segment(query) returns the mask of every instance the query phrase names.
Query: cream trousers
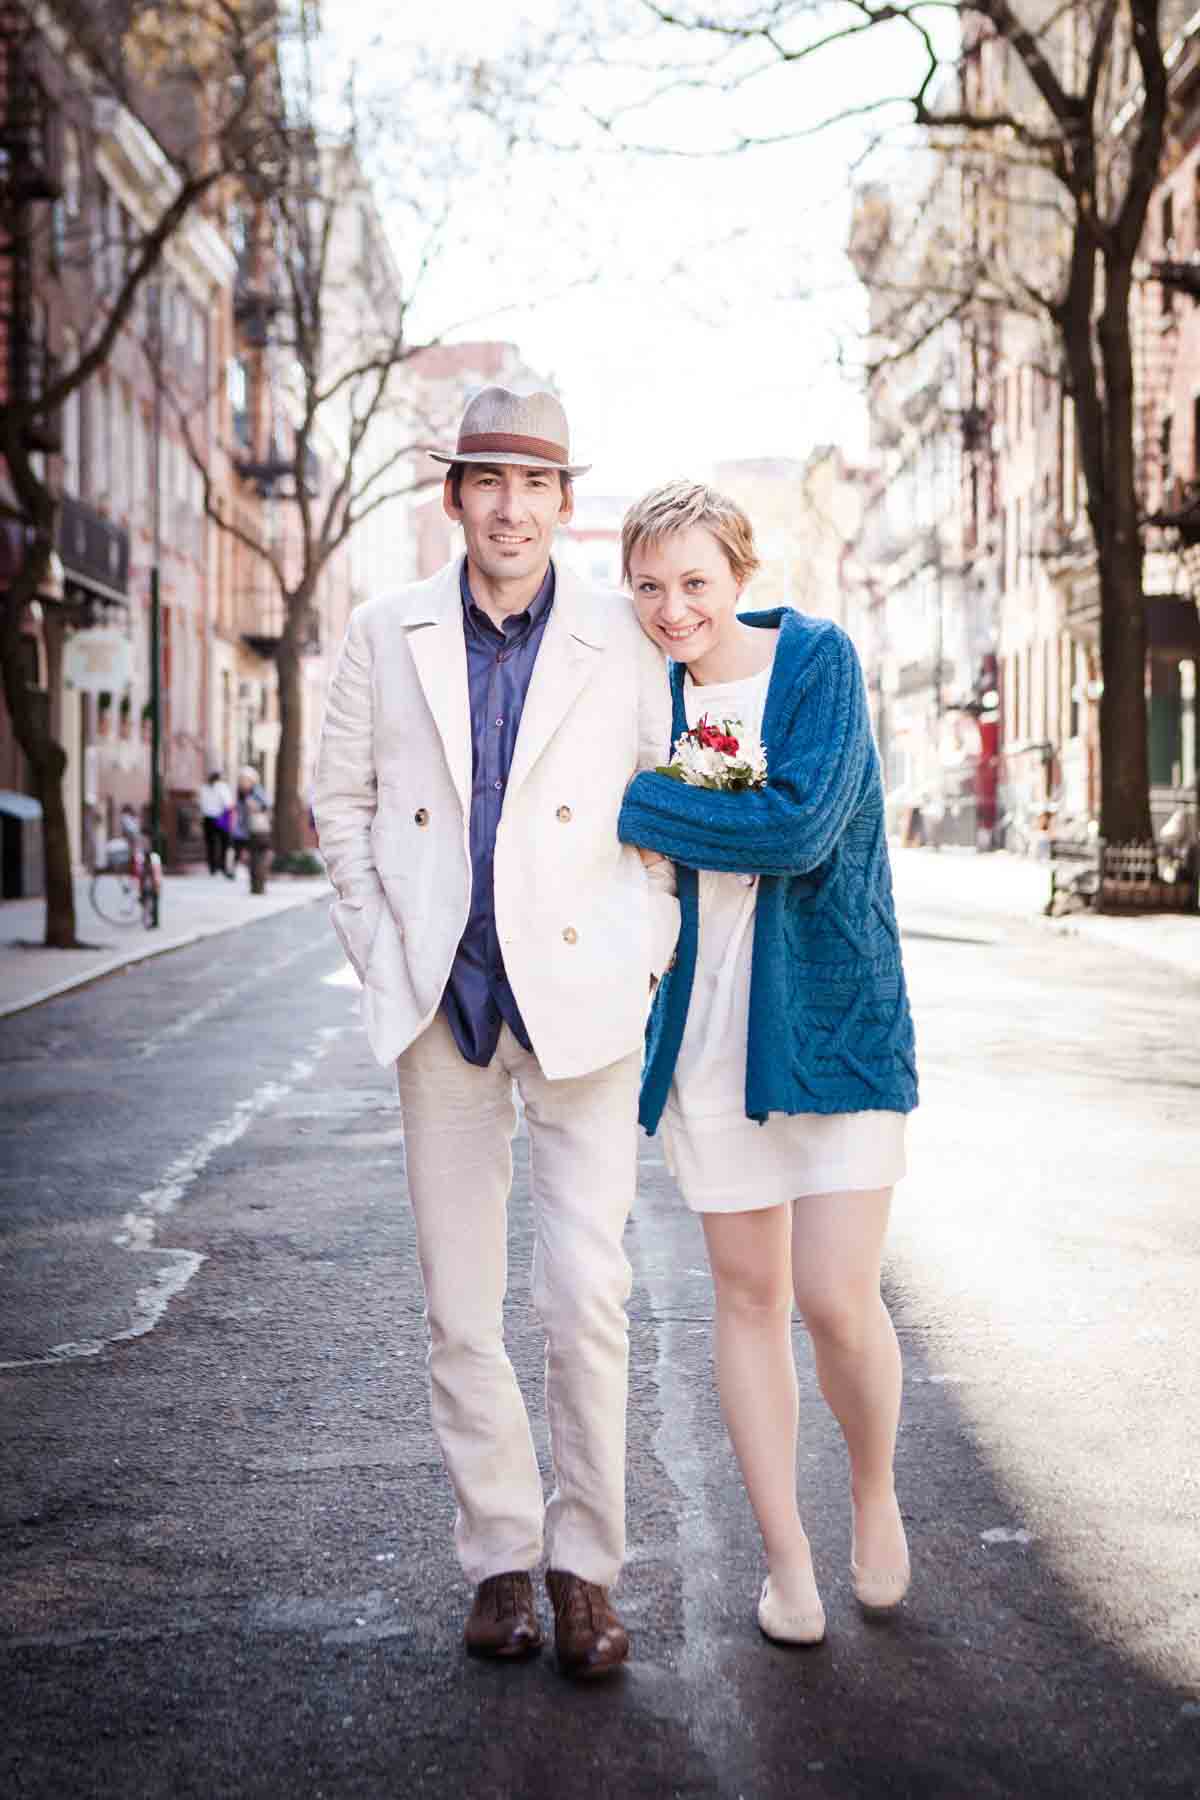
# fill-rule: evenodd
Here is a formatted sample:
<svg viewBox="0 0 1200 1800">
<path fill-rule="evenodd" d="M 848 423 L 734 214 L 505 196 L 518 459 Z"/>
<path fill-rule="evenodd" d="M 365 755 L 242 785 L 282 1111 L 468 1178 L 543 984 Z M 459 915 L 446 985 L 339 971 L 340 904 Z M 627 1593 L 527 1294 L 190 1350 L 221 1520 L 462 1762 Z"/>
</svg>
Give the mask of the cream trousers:
<svg viewBox="0 0 1200 1800">
<path fill-rule="evenodd" d="M 405 1139 L 407 1174 L 426 1300 L 433 1423 L 458 1504 L 455 1539 L 462 1568 L 473 1584 L 502 1571 L 532 1569 L 545 1550 L 549 1565 L 608 1586 L 623 1561 L 628 1334 L 625 1307 L 632 1280 L 621 1242 L 635 1188 L 638 1053 L 586 1076 L 550 1082 L 505 1025 L 492 1064 L 481 1069 L 464 1061 L 441 1012 L 396 1063 Z M 511 1142 L 517 1123 L 513 1083 L 522 1097 L 529 1133 L 535 1233 L 531 1295 L 546 1334 L 546 1401 L 556 1488 L 546 1503 L 526 1411 L 504 1344 L 502 1314 L 507 1282 L 507 1208 L 512 1180 Z"/>
</svg>

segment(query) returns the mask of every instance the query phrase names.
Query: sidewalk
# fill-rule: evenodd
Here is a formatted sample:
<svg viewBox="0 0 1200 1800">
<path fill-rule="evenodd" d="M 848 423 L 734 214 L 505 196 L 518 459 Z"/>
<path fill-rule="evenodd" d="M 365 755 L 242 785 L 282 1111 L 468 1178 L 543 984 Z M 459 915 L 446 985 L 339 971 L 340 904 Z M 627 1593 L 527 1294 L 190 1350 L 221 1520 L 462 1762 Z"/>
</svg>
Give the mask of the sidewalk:
<svg viewBox="0 0 1200 1800">
<path fill-rule="evenodd" d="M 139 921 L 119 927 L 100 918 L 89 903 L 90 875 L 76 877 L 77 937 L 88 947 L 70 951 L 42 947 L 45 914 L 43 898 L 0 902 L 0 1018 L 19 1011 L 130 964 L 252 923 L 269 915 L 310 903 L 332 892 L 325 877 L 270 876 L 264 895 L 251 896 L 247 869 L 239 868 L 235 881 L 209 876 L 207 871 L 165 876 L 161 898 L 160 927 L 148 932 Z"/>
<path fill-rule="evenodd" d="M 937 894 L 941 902 L 969 912 L 990 913 L 1038 924 L 1048 931 L 1114 947 L 1172 967 L 1200 980 L 1200 914 L 1097 915 L 1082 909 L 1048 919 L 1043 912 L 1049 892 L 1049 870 L 1046 862 L 998 851 L 985 854 L 959 848 L 904 850 L 891 846 L 897 899 L 903 921 L 904 904 Z"/>
</svg>

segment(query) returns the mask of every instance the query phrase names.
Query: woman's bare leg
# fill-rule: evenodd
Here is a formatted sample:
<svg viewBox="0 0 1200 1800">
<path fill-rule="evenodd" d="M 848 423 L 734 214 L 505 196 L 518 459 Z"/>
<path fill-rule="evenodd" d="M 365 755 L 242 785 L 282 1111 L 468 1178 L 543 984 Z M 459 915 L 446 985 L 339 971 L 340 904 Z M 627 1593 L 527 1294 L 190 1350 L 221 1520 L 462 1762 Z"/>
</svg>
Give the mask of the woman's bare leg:
<svg viewBox="0 0 1200 1800">
<path fill-rule="evenodd" d="M 715 1365 L 722 1411 L 763 1538 L 774 1591 L 786 1606 L 810 1610 L 816 1601 L 808 1542 L 796 1504 L 798 1392 L 791 1333 L 790 1206 L 786 1204 L 757 1211 L 702 1216 L 715 1293 Z"/>
<path fill-rule="evenodd" d="M 811 1336 L 819 1385 L 843 1432 L 849 1453 L 856 1561 L 861 1568 L 886 1572 L 903 1568 L 907 1555 L 904 1532 L 894 1489 L 894 1457 L 902 1383 L 901 1355 L 893 1325 L 880 1294 L 880 1262 L 891 1202 L 891 1189 L 804 1196 L 792 1208 L 792 1270 L 796 1303 Z"/>
</svg>

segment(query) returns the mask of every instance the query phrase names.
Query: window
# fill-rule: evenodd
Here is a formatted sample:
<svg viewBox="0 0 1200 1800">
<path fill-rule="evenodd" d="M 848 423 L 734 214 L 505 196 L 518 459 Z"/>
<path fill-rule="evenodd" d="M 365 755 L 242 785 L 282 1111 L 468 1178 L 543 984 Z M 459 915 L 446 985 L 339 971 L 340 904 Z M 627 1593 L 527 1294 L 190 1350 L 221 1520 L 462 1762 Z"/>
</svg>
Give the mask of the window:
<svg viewBox="0 0 1200 1800">
<path fill-rule="evenodd" d="M 1071 739 L 1079 738 L 1082 708 L 1085 692 L 1087 678 L 1085 661 L 1081 647 L 1077 644 L 1071 644 L 1071 677 L 1069 695 L 1068 734 Z"/>
<path fill-rule="evenodd" d="M 63 193 L 62 198 L 63 215 L 69 233 L 71 226 L 79 220 L 83 210 L 82 175 L 82 163 L 79 133 L 75 126 L 68 124 L 64 126 L 63 141 L 62 182 Z"/>
<path fill-rule="evenodd" d="M 115 517 L 128 519 L 132 484 L 130 471 L 132 448 L 132 401 L 128 382 L 121 380 L 118 385 L 114 422 L 112 481 L 112 500 Z"/>
<path fill-rule="evenodd" d="M 147 524 L 152 531 L 156 525 L 155 510 L 158 498 L 157 490 L 161 452 L 159 437 L 150 422 L 145 430 L 144 439 L 144 489 L 147 499 Z"/>
<path fill-rule="evenodd" d="M 80 391 L 76 386 L 64 400 L 62 416 L 63 441 L 62 462 L 62 479 L 64 492 L 77 497 L 81 491 L 82 469 L 82 416 Z M 79 349 L 78 339 L 72 331 L 66 331 L 64 338 L 64 360 L 67 370 L 73 369 L 78 361 Z"/>
<path fill-rule="evenodd" d="M 112 434 L 111 425 L 111 390 L 107 374 L 94 378 L 90 385 L 88 398 L 90 419 L 88 485 L 92 501 L 98 505 L 107 504 L 111 491 Z"/>
<path fill-rule="evenodd" d="M 1169 191 L 1163 198 L 1161 205 L 1160 222 L 1162 253 L 1164 259 L 1171 260 L 1175 255 L 1174 231 L 1173 196 Z M 1164 317 L 1174 312 L 1174 291 L 1170 285 L 1164 282 L 1160 286 L 1160 311 Z"/>
<path fill-rule="evenodd" d="M 131 461 L 130 514 L 131 527 L 142 524 L 145 513 L 145 503 L 148 492 L 146 453 L 146 425 L 141 405 L 135 400 L 132 407 L 130 456 Z"/>
<path fill-rule="evenodd" d="M 248 237 L 246 217 L 243 207 L 236 201 L 230 204 L 228 216 L 228 229 L 230 246 L 239 263 L 245 258 L 248 246 Z"/>
<path fill-rule="evenodd" d="M 232 429 L 234 438 L 239 447 L 246 450 L 250 449 L 249 398 L 249 386 L 246 366 L 241 358 L 230 358 L 227 369 L 228 396 L 232 413 Z"/>
<path fill-rule="evenodd" d="M 1014 652 L 1011 658 L 1011 680 L 1009 684 L 1010 702 L 1010 715 L 1006 726 L 1007 734 L 1015 741 L 1019 739 L 1021 730 L 1021 703 L 1022 699 L 1021 660 L 1019 652 Z"/>
<path fill-rule="evenodd" d="M 1173 417 L 1167 414 L 1160 423 L 1159 444 L 1162 490 L 1165 495 L 1170 488 L 1174 478 L 1173 459 Z"/>
</svg>

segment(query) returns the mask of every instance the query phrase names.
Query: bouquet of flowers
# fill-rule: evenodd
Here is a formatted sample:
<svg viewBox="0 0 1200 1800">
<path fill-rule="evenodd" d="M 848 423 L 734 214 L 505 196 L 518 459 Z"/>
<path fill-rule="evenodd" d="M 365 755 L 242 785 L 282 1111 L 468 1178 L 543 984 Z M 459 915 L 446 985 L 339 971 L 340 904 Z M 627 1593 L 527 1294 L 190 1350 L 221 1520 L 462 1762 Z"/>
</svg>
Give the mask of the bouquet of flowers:
<svg viewBox="0 0 1200 1800">
<path fill-rule="evenodd" d="M 674 745 L 671 762 L 655 771 L 689 785 L 724 791 L 735 792 L 764 787 L 767 779 L 767 761 L 765 749 L 760 740 L 746 732 L 739 720 L 711 721 L 705 714 L 695 726 L 682 733 Z"/>
</svg>

